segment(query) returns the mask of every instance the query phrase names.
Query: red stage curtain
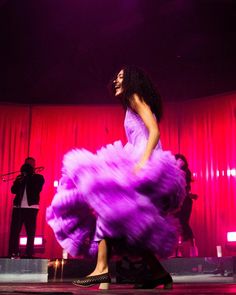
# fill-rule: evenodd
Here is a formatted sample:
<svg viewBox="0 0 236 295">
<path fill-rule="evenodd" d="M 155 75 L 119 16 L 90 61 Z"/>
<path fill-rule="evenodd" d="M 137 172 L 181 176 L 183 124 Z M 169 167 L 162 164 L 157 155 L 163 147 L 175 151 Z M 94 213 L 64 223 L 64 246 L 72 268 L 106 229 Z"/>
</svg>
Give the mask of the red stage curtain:
<svg viewBox="0 0 236 295">
<path fill-rule="evenodd" d="M 235 152 L 236 144 L 236 93 L 211 97 L 177 103 L 171 103 L 165 104 L 164 117 L 160 126 L 162 146 L 166 150 L 170 150 L 174 153 L 183 153 L 189 162 L 189 167 L 195 175 L 191 192 L 199 194 L 199 199 L 194 203 L 191 221 L 192 227 L 195 234 L 200 256 L 216 256 L 216 245 L 222 245 L 224 255 L 231 254 L 224 248 L 227 230 L 236 230 L 235 217 L 235 209 L 236 177 L 230 174 L 230 169 L 236 169 L 236 156 Z M 46 237 L 46 250 L 43 256 L 48 258 L 61 257 L 62 251 L 57 243 L 51 230 L 45 222 L 45 209 L 50 203 L 55 192 L 53 181 L 59 179 L 63 154 L 75 147 L 83 147 L 93 151 L 105 144 L 121 139 L 126 142 L 123 127 L 124 112 L 120 106 L 34 106 L 30 107 L 8 106 L 0 106 L 1 154 L 0 172 L 4 172 L 18 170 L 28 153 L 37 159 L 37 165 L 46 167 L 42 173 L 46 181 L 41 196 L 40 212 L 38 217 L 37 234 Z M 9 231 L 10 216 L 12 204 L 12 196 L 10 192 L 10 183 L 1 183 L 0 218 L 0 233 L 2 240 L 0 247 L 0 256 L 6 255 Z"/>
<path fill-rule="evenodd" d="M 196 173 L 195 180 L 192 186 L 192 192 L 199 194 L 199 199 L 194 203 L 191 221 L 199 249 L 200 254 L 206 256 L 211 256 L 216 255 L 216 245 L 223 245 L 223 255 L 229 254 L 224 247 L 226 242 L 226 232 L 231 229 L 236 231 L 235 216 L 235 212 L 236 176 L 227 175 L 227 170 L 236 168 L 236 155 L 235 151 L 236 135 L 235 131 L 236 124 L 233 103 L 235 104 L 236 100 L 236 94 L 230 95 L 224 95 L 189 101 L 182 104 L 182 108 L 179 114 L 180 126 L 179 124 L 180 136 L 180 152 L 186 156 L 189 162 L 189 166 L 192 172 Z"/>
<path fill-rule="evenodd" d="M 160 139 L 164 150 L 170 150 L 175 154 L 179 152 L 179 143 L 180 145 L 179 138 L 179 131 L 180 133 L 179 124 L 179 112 L 180 104 L 178 103 L 169 103 L 164 105 L 164 114 L 160 124 L 160 129 L 161 135 Z"/>
</svg>

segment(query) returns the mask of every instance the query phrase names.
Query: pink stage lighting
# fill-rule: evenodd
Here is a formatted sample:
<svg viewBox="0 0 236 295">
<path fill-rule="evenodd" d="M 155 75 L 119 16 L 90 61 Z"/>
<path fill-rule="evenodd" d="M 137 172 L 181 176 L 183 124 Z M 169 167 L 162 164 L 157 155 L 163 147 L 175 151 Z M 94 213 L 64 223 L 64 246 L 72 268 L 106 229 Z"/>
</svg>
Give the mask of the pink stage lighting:
<svg viewBox="0 0 236 295">
<path fill-rule="evenodd" d="M 236 242 L 236 232 L 227 232 L 227 242 Z"/>
<path fill-rule="evenodd" d="M 37 246 L 43 246 L 44 242 L 43 244 L 43 237 L 38 237 L 40 236 L 34 238 L 34 245 Z M 21 238 L 20 236 L 20 243 L 19 241 L 20 246 L 26 246 L 27 242 L 27 237 L 22 236 Z"/>
</svg>

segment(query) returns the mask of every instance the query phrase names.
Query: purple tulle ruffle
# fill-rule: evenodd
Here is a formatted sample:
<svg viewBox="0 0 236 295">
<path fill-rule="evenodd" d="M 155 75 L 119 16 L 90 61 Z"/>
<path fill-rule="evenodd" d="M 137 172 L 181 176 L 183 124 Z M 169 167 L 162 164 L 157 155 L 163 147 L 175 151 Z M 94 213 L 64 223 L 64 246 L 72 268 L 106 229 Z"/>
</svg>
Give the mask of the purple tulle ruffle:
<svg viewBox="0 0 236 295">
<path fill-rule="evenodd" d="M 154 151 L 151 158 L 141 171 L 134 173 L 134 167 L 140 157 L 141 151 L 130 144 L 123 145 L 118 141 L 101 149 L 95 154 L 83 149 L 75 149 L 69 152 L 64 156 L 62 174 L 60 185 L 51 205 L 47 210 L 47 222 L 51 226 L 60 245 L 69 253 L 74 256 L 81 254 L 96 254 L 97 241 L 104 238 L 123 239 L 132 247 L 139 247 L 140 245 L 153 251 L 161 257 L 166 257 L 172 254 L 173 248 L 177 242 L 177 226 L 176 221 L 172 216 L 171 212 L 176 210 L 182 202 L 185 194 L 185 176 L 174 156 L 170 152 L 159 149 Z"/>
</svg>

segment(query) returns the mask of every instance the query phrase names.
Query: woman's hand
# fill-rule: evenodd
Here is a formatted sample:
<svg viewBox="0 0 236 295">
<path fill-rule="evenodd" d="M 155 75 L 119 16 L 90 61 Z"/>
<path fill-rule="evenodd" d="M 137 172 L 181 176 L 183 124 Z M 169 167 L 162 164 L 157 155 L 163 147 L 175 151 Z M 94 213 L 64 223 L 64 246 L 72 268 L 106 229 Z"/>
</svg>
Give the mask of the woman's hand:
<svg viewBox="0 0 236 295">
<path fill-rule="evenodd" d="M 134 173 L 136 174 L 140 173 L 138 172 L 141 171 L 143 168 L 145 164 L 140 162 L 138 163 L 134 166 Z"/>
</svg>

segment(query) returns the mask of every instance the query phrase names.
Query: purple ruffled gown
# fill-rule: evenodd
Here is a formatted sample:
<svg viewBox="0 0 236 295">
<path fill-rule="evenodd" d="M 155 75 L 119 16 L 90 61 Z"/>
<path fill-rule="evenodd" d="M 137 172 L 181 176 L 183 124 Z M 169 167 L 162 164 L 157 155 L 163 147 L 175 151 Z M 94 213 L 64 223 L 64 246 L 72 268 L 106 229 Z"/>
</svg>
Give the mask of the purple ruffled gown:
<svg viewBox="0 0 236 295">
<path fill-rule="evenodd" d="M 47 208 L 46 218 L 48 223 L 54 231 L 56 238 L 62 247 L 73 256 L 81 254 L 95 254 L 97 249 L 97 242 L 103 238 L 124 239 L 131 248 L 140 246 L 151 250 L 161 257 L 167 257 L 172 253 L 177 241 L 177 224 L 171 213 L 181 204 L 185 194 L 185 176 L 174 156 L 168 151 L 163 151 L 159 142 L 150 159 L 143 169 L 136 174 L 134 172 L 134 167 L 144 151 L 148 137 L 148 131 L 140 117 L 128 108 L 126 114 L 124 123 L 128 142 L 125 146 L 119 141 L 101 148 L 94 154 L 84 149 L 73 149 L 64 156 L 62 173 L 62 177 L 57 192 L 52 201 L 51 206 Z"/>
</svg>

